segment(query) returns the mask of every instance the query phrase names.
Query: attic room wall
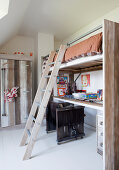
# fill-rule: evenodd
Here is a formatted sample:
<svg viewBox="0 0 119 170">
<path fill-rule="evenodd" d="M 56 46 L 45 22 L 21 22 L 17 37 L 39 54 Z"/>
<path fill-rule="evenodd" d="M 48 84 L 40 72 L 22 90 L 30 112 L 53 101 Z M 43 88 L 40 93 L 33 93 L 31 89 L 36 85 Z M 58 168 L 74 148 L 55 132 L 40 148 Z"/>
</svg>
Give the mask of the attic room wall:
<svg viewBox="0 0 119 170">
<path fill-rule="evenodd" d="M 30 37 L 20 36 L 18 35 L 14 37 L 5 44 L 0 48 L 0 52 L 5 52 L 9 54 L 12 54 L 17 51 L 24 52 L 25 54 L 25 55 L 29 56 L 30 52 L 34 53 L 33 54 L 33 80 L 34 78 L 34 74 L 35 76 L 34 70 L 35 66 L 34 66 L 36 54 L 34 48 L 35 50 L 34 45 L 34 39 Z M 34 88 L 34 84 L 33 82 L 33 86 Z M 34 92 L 33 90 L 33 94 L 34 96 Z"/>
<path fill-rule="evenodd" d="M 0 48 L 0 52 L 6 52 L 10 54 L 12 54 L 16 51 L 21 51 L 25 53 L 27 55 L 31 54 L 30 53 L 30 52 L 34 52 L 34 39 L 29 37 L 21 36 L 19 36 L 17 35 Z"/>
<path fill-rule="evenodd" d="M 119 16 L 118 18 L 119 14 L 119 7 L 115 9 L 103 16 L 88 24 L 84 27 L 83 27 L 80 29 L 75 33 L 63 40 L 63 44 L 65 44 L 70 41 L 74 40 L 74 39 L 79 37 L 81 35 L 89 31 L 102 24 L 103 24 L 103 20 L 106 19 L 111 20 L 115 22 L 119 22 Z"/>
<path fill-rule="evenodd" d="M 55 40 L 54 44 L 54 48 L 55 50 L 59 49 L 59 48 L 62 43 L 62 41 Z"/>
<path fill-rule="evenodd" d="M 41 77 L 42 63 L 42 57 L 46 56 L 46 55 L 50 54 L 51 51 L 54 51 L 54 35 L 50 34 L 38 33 L 38 82 L 39 82 Z"/>
</svg>

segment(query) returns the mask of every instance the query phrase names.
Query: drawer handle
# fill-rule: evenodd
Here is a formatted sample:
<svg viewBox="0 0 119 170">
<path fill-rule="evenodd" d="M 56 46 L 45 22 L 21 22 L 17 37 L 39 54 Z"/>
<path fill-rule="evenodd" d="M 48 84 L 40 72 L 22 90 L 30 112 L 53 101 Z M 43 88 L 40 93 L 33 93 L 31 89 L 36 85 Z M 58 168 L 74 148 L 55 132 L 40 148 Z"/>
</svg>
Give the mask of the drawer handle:
<svg viewBox="0 0 119 170">
<path fill-rule="evenodd" d="M 100 125 L 103 125 L 103 121 L 102 122 L 101 120 Z"/>
<path fill-rule="evenodd" d="M 103 132 L 102 133 L 101 131 L 100 136 L 103 136 Z"/>
<path fill-rule="evenodd" d="M 103 143 L 100 143 L 100 146 L 103 147 Z"/>
</svg>

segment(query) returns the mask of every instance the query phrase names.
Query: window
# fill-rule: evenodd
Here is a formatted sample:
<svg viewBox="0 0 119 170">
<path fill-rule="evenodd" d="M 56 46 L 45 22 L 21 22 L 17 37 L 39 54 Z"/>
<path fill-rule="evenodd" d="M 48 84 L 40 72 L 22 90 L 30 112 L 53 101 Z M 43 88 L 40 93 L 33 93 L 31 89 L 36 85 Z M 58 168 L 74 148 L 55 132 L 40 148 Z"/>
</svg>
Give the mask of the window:
<svg viewBox="0 0 119 170">
<path fill-rule="evenodd" d="M 9 4 L 9 0 L 0 0 L 0 20 L 2 18 L 8 14 Z"/>
</svg>

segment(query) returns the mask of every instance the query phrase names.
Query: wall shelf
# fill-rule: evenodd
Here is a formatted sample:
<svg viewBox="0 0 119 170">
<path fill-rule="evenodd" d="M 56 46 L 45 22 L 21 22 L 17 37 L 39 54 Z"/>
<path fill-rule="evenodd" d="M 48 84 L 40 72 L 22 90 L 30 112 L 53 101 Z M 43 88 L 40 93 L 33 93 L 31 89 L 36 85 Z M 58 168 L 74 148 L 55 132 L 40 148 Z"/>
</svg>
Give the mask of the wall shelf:
<svg viewBox="0 0 119 170">
<path fill-rule="evenodd" d="M 0 59 L 9 60 L 14 60 L 27 61 L 32 61 L 33 59 L 33 57 L 32 56 L 28 56 L 19 54 L 0 54 Z"/>
</svg>

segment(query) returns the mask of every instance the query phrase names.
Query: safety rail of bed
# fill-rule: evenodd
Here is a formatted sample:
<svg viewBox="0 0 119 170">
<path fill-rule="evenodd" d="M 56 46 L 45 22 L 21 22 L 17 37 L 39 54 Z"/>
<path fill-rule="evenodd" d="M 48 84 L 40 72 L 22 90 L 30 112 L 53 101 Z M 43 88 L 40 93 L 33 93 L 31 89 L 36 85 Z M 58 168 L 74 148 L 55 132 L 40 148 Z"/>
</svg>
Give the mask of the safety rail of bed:
<svg viewBox="0 0 119 170">
<path fill-rule="evenodd" d="M 62 63 L 60 67 L 60 70 L 67 69 L 80 69 L 84 68 L 82 69 L 89 67 L 87 68 L 94 66 L 98 66 L 102 65 L 103 61 L 103 54 L 96 54 L 98 55 L 93 55 L 81 56 L 76 59 L 73 59 L 68 62 Z M 51 72 L 53 68 L 53 65 L 50 69 Z"/>
</svg>

